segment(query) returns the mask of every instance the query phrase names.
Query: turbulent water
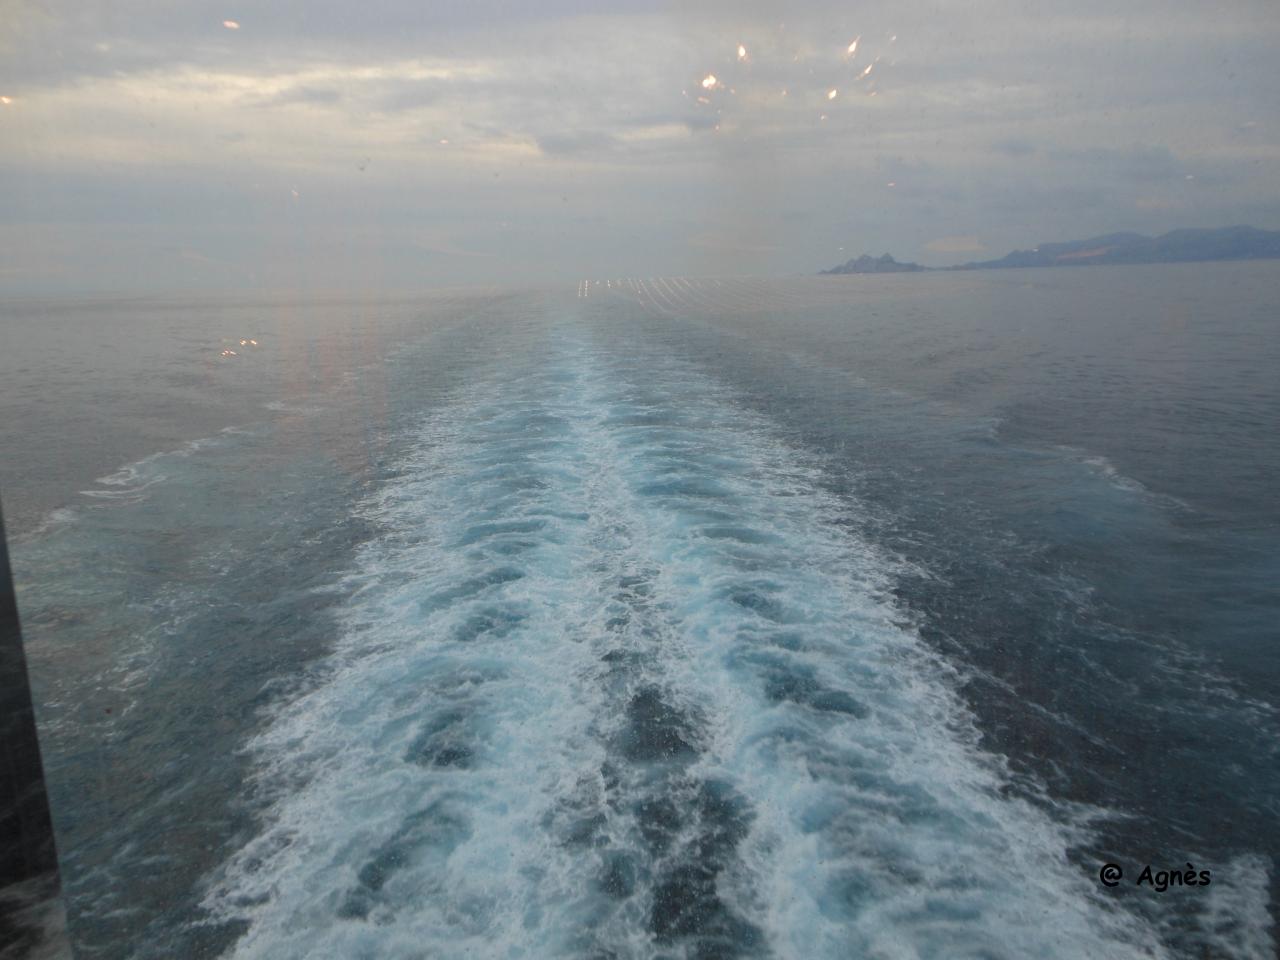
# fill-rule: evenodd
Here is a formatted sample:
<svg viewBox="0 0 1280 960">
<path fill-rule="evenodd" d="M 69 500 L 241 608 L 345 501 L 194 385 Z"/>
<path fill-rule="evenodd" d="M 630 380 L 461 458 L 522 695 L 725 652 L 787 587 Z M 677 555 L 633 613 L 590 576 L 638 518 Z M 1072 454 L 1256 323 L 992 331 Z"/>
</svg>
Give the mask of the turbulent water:
<svg viewBox="0 0 1280 960">
<path fill-rule="evenodd" d="M 205 306 L 200 334 L 169 304 L 165 329 L 189 332 L 186 349 L 146 360 L 178 407 L 162 428 L 202 425 L 179 443 L 95 475 L 101 444 L 56 454 L 75 495 L 41 488 L 20 436 L 5 437 L 7 498 L 27 520 L 15 556 L 73 933 L 83 957 L 1265 957 L 1274 954 L 1276 807 L 1280 777 L 1275 574 L 1280 571 L 1274 418 L 1280 411 L 1276 266 L 1248 265 L 760 282 L 603 280 L 561 292 L 443 297 L 380 307 L 257 305 Z M 113 337 L 158 323 L 149 306 L 119 305 L 92 327 Z M 1210 886 L 1134 887 L 1140 868 L 1185 869 L 1210 870 Z M 106 430 L 108 448 L 144 443 L 146 430 L 122 416 Z M 133 388 L 117 367 L 98 394 L 123 405 Z M 1127 881 L 1112 889 L 1097 881 L 1102 863 L 1122 864 Z M 71 401 L 38 416 L 77 423 Z M 48 309 L 65 325 L 85 322 L 66 305 Z M 38 388 L 17 377 L 7 400 Z"/>
</svg>

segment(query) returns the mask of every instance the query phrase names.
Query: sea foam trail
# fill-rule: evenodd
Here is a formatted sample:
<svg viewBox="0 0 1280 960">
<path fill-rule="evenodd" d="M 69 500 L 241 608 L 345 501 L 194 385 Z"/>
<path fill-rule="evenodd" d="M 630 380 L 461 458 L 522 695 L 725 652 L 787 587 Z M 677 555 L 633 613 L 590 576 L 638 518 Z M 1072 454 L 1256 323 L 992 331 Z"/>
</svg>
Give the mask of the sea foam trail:
<svg viewBox="0 0 1280 960">
<path fill-rule="evenodd" d="M 651 957 L 1078 957 L 1163 955 L 1146 926 L 1100 901 L 1089 878 L 1065 856 L 1084 831 L 1009 793 L 1000 762 L 982 753 L 948 671 L 900 621 L 889 598 L 893 566 L 855 534 L 854 506 L 823 490 L 819 468 L 693 366 L 669 357 L 609 353 L 570 325 L 548 334 L 545 353 L 495 369 L 421 424 L 414 457 L 363 509 L 383 530 L 350 576 L 344 638 L 314 689 L 282 711 L 250 745 L 268 807 L 263 830 L 214 879 L 206 904 L 218 915 L 247 922 L 237 957 Z"/>
</svg>

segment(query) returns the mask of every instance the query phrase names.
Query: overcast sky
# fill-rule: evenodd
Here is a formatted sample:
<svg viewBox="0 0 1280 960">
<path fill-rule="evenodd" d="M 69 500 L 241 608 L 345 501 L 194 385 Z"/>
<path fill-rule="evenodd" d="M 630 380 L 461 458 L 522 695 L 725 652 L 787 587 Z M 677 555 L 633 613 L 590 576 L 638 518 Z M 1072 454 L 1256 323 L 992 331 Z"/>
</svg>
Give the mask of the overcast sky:
<svg viewBox="0 0 1280 960">
<path fill-rule="evenodd" d="M 1280 229 L 1280 2 L 971 0 L 964 2 L 642 4 L 625 0 L 346 0 L 112 0 L 0 0 L 0 296 L 96 292 L 402 291 L 453 284 L 560 283 L 591 277 L 811 273 L 866 251 L 938 265 L 998 256 L 1013 248 L 1116 231 L 1246 223 Z"/>
</svg>

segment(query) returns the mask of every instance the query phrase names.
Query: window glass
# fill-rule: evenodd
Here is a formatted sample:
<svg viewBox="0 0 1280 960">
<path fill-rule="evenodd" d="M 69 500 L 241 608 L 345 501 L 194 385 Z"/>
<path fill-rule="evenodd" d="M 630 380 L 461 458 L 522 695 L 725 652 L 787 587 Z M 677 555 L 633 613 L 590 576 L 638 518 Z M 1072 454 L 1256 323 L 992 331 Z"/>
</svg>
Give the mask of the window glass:
<svg viewBox="0 0 1280 960">
<path fill-rule="evenodd" d="M 1 652 L 6 758 L 0 910 L 3 954 L 113 958 L 1274 957 L 1280 784 L 1280 117 L 1280 7 L 1268 2 L 877 3 L 304 2 L 8 0 L 0 40 L 0 489 L 21 632 L 10 617 Z"/>
</svg>

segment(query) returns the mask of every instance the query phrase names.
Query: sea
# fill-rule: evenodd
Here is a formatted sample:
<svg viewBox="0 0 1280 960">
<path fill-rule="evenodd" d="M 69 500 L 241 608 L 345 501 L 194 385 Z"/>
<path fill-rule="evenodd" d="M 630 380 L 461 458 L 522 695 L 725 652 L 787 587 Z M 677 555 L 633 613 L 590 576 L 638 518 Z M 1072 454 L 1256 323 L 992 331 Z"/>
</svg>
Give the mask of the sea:
<svg viewBox="0 0 1280 960">
<path fill-rule="evenodd" d="M 1276 956 L 1280 855 L 1280 261 L 776 279 L 613 277 L 537 289 L 449 289 L 412 297 L 11 300 L 0 303 L 0 482 L 71 934 L 79 958 L 985 958 L 1267 958 Z"/>
</svg>

